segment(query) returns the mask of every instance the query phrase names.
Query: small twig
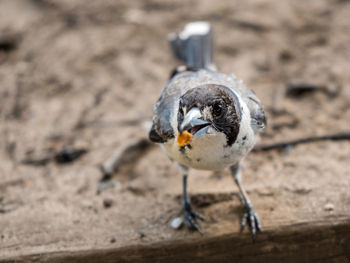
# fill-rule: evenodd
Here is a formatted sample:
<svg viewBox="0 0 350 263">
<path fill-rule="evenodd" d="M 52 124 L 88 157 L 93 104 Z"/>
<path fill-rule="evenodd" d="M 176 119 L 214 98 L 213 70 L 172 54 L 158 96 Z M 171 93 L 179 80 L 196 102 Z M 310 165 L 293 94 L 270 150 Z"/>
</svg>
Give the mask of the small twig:
<svg viewBox="0 0 350 263">
<path fill-rule="evenodd" d="M 294 146 L 299 144 L 308 143 L 327 140 L 339 141 L 340 140 L 350 140 L 350 133 L 339 133 L 337 134 L 321 136 L 309 137 L 284 142 L 273 143 L 268 145 L 264 145 L 258 146 L 253 149 L 253 152 L 266 151 L 272 150 L 275 149 L 282 149 L 287 147 Z"/>
<path fill-rule="evenodd" d="M 86 149 L 65 149 L 64 147 L 64 149 L 54 155 L 54 161 L 58 164 L 63 164 L 72 162 L 78 159 L 82 156 L 88 152 L 88 150 Z"/>
<path fill-rule="evenodd" d="M 95 94 L 94 95 L 93 99 L 87 107 L 83 109 L 77 122 L 74 128 L 76 130 L 78 130 L 84 128 L 87 121 L 87 117 L 90 112 L 95 108 L 101 104 L 103 97 L 107 92 L 109 90 L 105 89 L 101 89 Z"/>
<path fill-rule="evenodd" d="M 18 178 L 16 179 L 12 179 L 14 180 L 7 181 L 0 183 L 0 190 L 3 191 L 7 189 L 9 187 L 21 185 L 25 184 L 24 183 L 24 179 L 22 178 Z M 0 204 L 2 200 L 2 199 L 1 195 L 0 198 Z"/>
<path fill-rule="evenodd" d="M 48 164 L 49 162 L 53 161 L 58 164 L 64 164 L 73 162 L 81 157 L 88 152 L 88 149 L 80 148 L 74 149 L 76 148 L 67 148 L 63 147 L 62 149 L 56 152 L 47 152 L 45 153 L 41 156 L 35 158 L 31 157 L 28 158 L 23 160 L 22 161 L 23 164 L 35 166 L 44 166 Z"/>
<path fill-rule="evenodd" d="M 39 166 L 44 166 L 48 164 L 53 158 L 54 157 L 50 154 L 36 158 L 27 158 L 22 160 L 21 163 L 26 165 Z"/>
<path fill-rule="evenodd" d="M 152 145 L 150 141 L 146 138 L 140 138 L 138 139 L 133 139 L 125 142 L 118 147 L 107 160 L 103 162 L 101 166 L 101 170 L 103 175 L 102 181 L 110 179 L 119 169 L 122 166 L 130 164 L 134 164 L 148 149 Z"/>
<path fill-rule="evenodd" d="M 102 173 L 102 177 L 98 185 L 97 193 L 98 195 L 101 191 L 116 185 L 116 181 L 112 180 L 113 175 L 119 171 L 122 167 L 126 168 L 130 170 L 134 167 L 135 163 L 140 159 L 153 144 L 147 138 L 143 137 L 142 138 L 132 139 L 128 140 L 117 147 L 110 157 L 101 164 L 100 168 Z"/>
<path fill-rule="evenodd" d="M 3 203 L 0 206 L 0 214 L 3 214 L 11 212 L 15 210 L 20 207 L 24 203 L 20 200 L 14 200 Z"/>
</svg>

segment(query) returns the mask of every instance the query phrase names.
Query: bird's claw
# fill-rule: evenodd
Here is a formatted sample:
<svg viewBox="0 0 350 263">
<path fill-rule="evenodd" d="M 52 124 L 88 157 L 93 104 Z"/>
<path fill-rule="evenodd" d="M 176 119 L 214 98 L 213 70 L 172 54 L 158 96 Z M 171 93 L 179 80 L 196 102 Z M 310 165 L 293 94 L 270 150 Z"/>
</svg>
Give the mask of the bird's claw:
<svg viewBox="0 0 350 263">
<path fill-rule="evenodd" d="M 202 221 L 206 221 L 204 218 L 204 217 L 194 210 L 189 202 L 185 202 L 183 203 L 184 221 L 185 225 L 190 228 L 197 230 L 200 234 L 204 234 L 203 233 L 200 226 L 199 225 L 196 221 L 196 217 L 197 218 Z"/>
<path fill-rule="evenodd" d="M 244 205 L 244 213 L 241 222 L 241 231 L 243 231 L 247 223 L 248 223 L 252 236 L 253 243 L 255 241 L 255 237 L 256 233 L 261 231 L 262 229 L 260 221 L 258 216 L 255 212 L 251 204 L 249 202 Z"/>
</svg>

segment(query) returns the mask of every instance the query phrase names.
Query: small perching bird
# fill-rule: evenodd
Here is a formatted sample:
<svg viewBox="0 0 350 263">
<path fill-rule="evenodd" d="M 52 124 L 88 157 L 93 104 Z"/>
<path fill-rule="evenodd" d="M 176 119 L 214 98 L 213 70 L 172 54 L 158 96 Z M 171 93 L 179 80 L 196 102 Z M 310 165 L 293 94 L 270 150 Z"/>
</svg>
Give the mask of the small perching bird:
<svg viewBox="0 0 350 263">
<path fill-rule="evenodd" d="M 187 64 L 174 71 L 168 83 L 162 92 L 154 108 L 153 124 L 149 136 L 153 142 L 159 143 L 171 160 L 178 163 L 183 173 L 183 205 L 184 221 L 186 225 L 203 233 L 195 219 L 205 220 L 192 208 L 187 191 L 187 178 L 189 168 L 205 170 L 219 170 L 229 167 L 241 194 L 244 208 L 244 213 L 241 223 L 242 231 L 247 223 L 250 227 L 253 239 L 257 231 L 261 231 L 261 225 L 246 192 L 242 186 L 240 174 L 240 161 L 255 145 L 259 132 L 264 129 L 266 122 L 264 112 L 260 102 L 255 93 L 243 85 L 242 81 L 238 80 L 233 74 L 227 75 L 217 72 L 213 62 L 212 41 L 212 31 L 209 23 L 203 22 L 194 22 L 186 25 L 183 31 L 179 34 L 170 34 L 169 39 L 175 56 Z"/>
</svg>

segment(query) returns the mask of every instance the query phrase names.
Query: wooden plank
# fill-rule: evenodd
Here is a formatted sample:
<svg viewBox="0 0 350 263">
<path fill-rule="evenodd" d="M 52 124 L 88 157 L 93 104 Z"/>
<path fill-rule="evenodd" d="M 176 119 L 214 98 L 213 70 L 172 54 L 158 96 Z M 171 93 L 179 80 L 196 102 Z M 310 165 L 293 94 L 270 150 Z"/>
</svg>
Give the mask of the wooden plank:
<svg viewBox="0 0 350 263">
<path fill-rule="evenodd" d="M 200 171 L 192 171 L 189 180 L 190 190 L 194 206 L 209 220 L 201 223 L 205 235 L 185 229 L 175 230 L 168 225 L 171 219 L 178 215 L 180 206 L 181 178 L 176 170 L 167 165 L 166 156 L 157 148 L 149 152 L 135 167 L 133 173 L 146 174 L 123 182 L 121 173 L 117 185 L 96 195 L 97 183 L 100 176 L 98 168 L 90 169 L 86 165 L 83 173 L 69 166 L 63 168 L 52 166 L 51 170 L 60 169 L 64 177 L 56 177 L 58 185 L 63 178 L 72 180 L 69 184 L 72 190 L 62 187 L 51 193 L 33 191 L 33 187 L 41 186 L 42 178 L 31 177 L 33 182 L 37 182 L 38 186 L 25 187 L 30 183 L 26 177 L 21 185 L 8 186 L 2 205 L 10 204 L 11 210 L 0 215 L 1 234 L 0 247 L 0 261 L 7 262 L 15 261 L 52 262 L 99 262 L 100 258 L 105 262 L 160 262 L 176 262 L 183 261 L 192 256 L 187 262 L 198 262 L 204 258 L 210 262 L 237 260 L 241 262 L 250 262 L 257 258 L 263 258 L 272 262 L 279 262 L 283 258 L 287 261 L 289 257 L 299 259 L 301 263 L 310 260 L 320 261 L 334 258 L 338 260 L 346 258 L 349 248 L 350 227 L 348 179 L 346 171 L 335 180 L 333 174 L 328 172 L 336 166 L 346 167 L 349 143 L 337 144 L 324 142 L 314 145 L 300 145 L 287 154 L 281 156 L 278 152 L 262 153 L 252 153 L 246 161 L 244 177 L 249 194 L 263 224 L 263 232 L 257 235 L 256 244 L 252 244 L 249 232 L 239 233 L 239 223 L 242 212 L 241 204 L 237 196 L 231 193 L 234 185 L 227 170 L 217 174 Z M 337 156 L 322 164 L 323 171 L 319 173 L 310 173 L 309 168 L 319 163 L 316 157 L 303 162 L 305 148 L 317 156 L 326 146 L 330 152 L 337 152 Z M 25 202 L 9 202 L 8 194 L 17 192 L 28 198 Z M 161 163 L 157 172 L 149 173 L 150 163 Z M 85 186 L 84 178 L 91 178 L 93 187 Z M 276 173 L 269 177 L 270 172 L 280 169 L 281 177 Z M 290 170 L 290 165 L 283 165 L 291 162 L 299 163 Z M 110 207 L 103 204 L 106 199 L 111 201 Z M 162 171 L 167 171 L 167 175 L 162 175 Z M 275 156 L 267 162 L 270 156 Z M 260 172 L 253 172 L 258 168 Z"/>
<path fill-rule="evenodd" d="M 59 262 L 90 263 L 103 262 L 107 263 L 128 262 L 228 262 L 289 262 L 293 263 L 298 262 L 349 262 L 350 258 L 350 221 L 345 220 L 335 225 L 329 225 L 329 222 L 305 222 L 305 224 L 301 224 L 289 226 L 280 231 L 265 231 L 261 234 L 256 242 L 252 243 L 249 235 L 228 235 L 212 238 L 207 238 L 193 239 L 174 242 L 164 242 L 146 245 L 126 247 L 117 249 L 94 249 L 85 251 L 73 252 L 53 252 L 6 259 L 1 261 L 5 263 L 16 262 L 41 262 L 54 263 Z"/>
</svg>

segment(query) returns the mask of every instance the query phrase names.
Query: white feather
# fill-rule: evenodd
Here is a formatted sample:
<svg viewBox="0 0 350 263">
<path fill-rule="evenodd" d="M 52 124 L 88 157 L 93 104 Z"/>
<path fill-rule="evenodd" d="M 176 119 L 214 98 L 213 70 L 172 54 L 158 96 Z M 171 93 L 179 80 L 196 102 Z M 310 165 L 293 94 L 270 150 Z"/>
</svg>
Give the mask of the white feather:
<svg viewBox="0 0 350 263">
<path fill-rule="evenodd" d="M 219 170 L 235 164 L 241 160 L 253 147 L 256 141 L 256 137 L 250 124 L 251 122 L 250 113 L 247 106 L 237 93 L 236 94 L 240 102 L 242 115 L 241 119 L 239 131 L 236 141 L 230 146 L 227 145 L 227 140 L 225 134 L 217 131 L 211 127 L 208 130 L 207 134 L 191 141 L 191 149 L 187 148 L 183 151 L 180 151 L 180 147 L 176 143 L 177 138 L 170 140 L 162 146 L 163 149 L 167 154 L 171 158 L 183 165 L 193 168 L 203 170 Z M 177 125 L 177 108 L 172 111 L 174 114 L 171 119 L 171 123 L 174 130 L 178 134 Z"/>
</svg>

